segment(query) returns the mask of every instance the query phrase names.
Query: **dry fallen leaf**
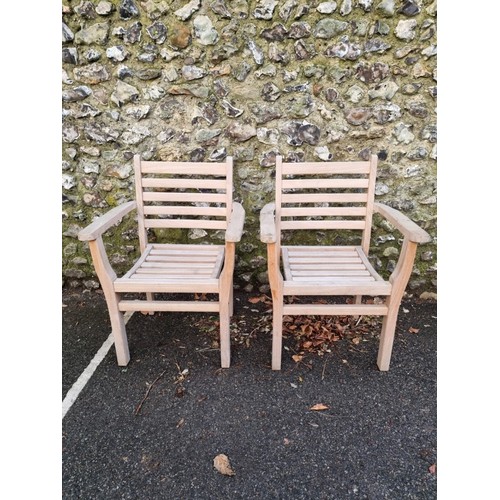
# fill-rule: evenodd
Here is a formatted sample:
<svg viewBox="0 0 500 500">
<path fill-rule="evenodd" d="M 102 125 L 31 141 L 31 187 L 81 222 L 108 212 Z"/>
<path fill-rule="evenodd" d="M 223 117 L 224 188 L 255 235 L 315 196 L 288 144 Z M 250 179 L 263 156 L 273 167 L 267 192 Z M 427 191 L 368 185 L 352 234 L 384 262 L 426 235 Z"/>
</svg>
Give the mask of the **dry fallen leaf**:
<svg viewBox="0 0 500 500">
<path fill-rule="evenodd" d="M 224 475 L 233 476 L 235 475 L 235 473 L 232 469 L 228 458 L 225 454 L 220 454 L 215 457 L 213 462 L 215 469 L 219 472 Z"/>
<path fill-rule="evenodd" d="M 317 411 L 325 410 L 329 409 L 329 406 L 326 405 L 321 403 L 317 403 L 319 404 L 316 404 L 311 407 L 310 406 L 310 410 Z"/>
<path fill-rule="evenodd" d="M 411 327 L 410 327 L 408 331 L 410 332 L 408 333 L 418 333 L 419 331 L 419 329 Z"/>
<path fill-rule="evenodd" d="M 302 360 L 304 356 L 300 355 L 293 355 L 292 358 L 296 363 L 301 361 Z"/>
<path fill-rule="evenodd" d="M 433 474 L 434 476 L 436 473 L 436 464 L 432 464 L 428 469 L 429 473 Z"/>
<path fill-rule="evenodd" d="M 261 297 L 251 297 L 248 299 L 248 303 L 249 302 L 253 304 L 255 304 L 261 302 Z"/>
</svg>

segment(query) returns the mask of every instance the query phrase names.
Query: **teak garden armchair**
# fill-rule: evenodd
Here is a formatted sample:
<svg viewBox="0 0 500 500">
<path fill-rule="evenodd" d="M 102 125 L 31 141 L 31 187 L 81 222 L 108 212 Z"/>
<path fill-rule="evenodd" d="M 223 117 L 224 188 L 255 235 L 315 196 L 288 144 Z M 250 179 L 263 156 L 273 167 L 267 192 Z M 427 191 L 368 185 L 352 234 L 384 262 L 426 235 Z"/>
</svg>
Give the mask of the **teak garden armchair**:
<svg viewBox="0 0 500 500">
<path fill-rule="evenodd" d="M 245 213 L 241 204 L 233 201 L 232 158 L 227 156 L 225 163 L 201 163 L 154 161 L 142 161 L 139 155 L 134 155 L 136 199 L 116 207 L 97 219 L 79 233 L 79 240 L 88 241 L 95 269 L 105 295 L 110 316 L 118 364 L 123 367 L 128 364 L 130 358 L 123 311 L 138 311 L 152 313 L 156 311 L 181 311 L 220 312 L 220 340 L 221 366 L 225 368 L 230 366 L 230 334 L 229 325 L 233 304 L 233 275 L 235 259 L 235 244 L 242 236 Z M 125 275 L 118 277 L 109 263 L 102 237 L 105 231 L 116 224 L 133 209 L 137 210 L 140 257 Z M 148 243 L 148 228 L 192 228 L 225 230 L 225 245 L 200 244 Z M 155 294 L 162 293 L 190 294 L 201 293 L 218 293 L 218 301 L 172 300 L 155 300 Z M 128 293 L 143 293 L 143 300 L 126 300 L 121 296 Z"/>
<path fill-rule="evenodd" d="M 377 156 L 373 154 L 369 161 L 305 163 L 284 163 L 281 156 L 276 157 L 276 180 L 275 201 L 264 206 L 260 213 L 261 241 L 267 244 L 268 270 L 273 306 L 272 370 L 281 369 L 282 333 L 283 315 L 379 315 L 383 318 L 377 363 L 380 371 L 387 371 L 389 367 L 399 307 L 413 267 L 417 244 L 429 242 L 431 238 L 426 232 L 400 212 L 386 205 L 374 202 Z M 387 282 L 378 274 L 368 260 L 373 213 L 378 213 L 390 222 L 404 237 L 396 267 Z M 281 244 L 282 232 L 290 230 L 357 230 L 360 234 L 359 245 L 345 246 L 289 246 Z M 284 296 L 354 296 L 352 304 L 285 304 Z M 362 303 L 362 296 L 385 296 L 384 304 Z"/>
</svg>

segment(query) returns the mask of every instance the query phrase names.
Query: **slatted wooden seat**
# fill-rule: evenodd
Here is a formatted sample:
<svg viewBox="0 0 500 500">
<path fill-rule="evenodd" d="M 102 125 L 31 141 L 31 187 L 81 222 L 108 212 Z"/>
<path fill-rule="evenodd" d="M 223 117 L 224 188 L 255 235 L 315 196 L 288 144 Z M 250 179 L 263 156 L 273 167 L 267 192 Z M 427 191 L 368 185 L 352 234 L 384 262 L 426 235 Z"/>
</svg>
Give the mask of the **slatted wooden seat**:
<svg viewBox="0 0 500 500">
<path fill-rule="evenodd" d="M 380 370 L 387 371 L 389 367 L 399 307 L 412 270 L 417 244 L 431 241 L 429 235 L 399 211 L 374 201 L 375 184 L 377 167 L 377 155 L 372 155 L 370 161 L 306 163 L 284 163 L 281 156 L 277 156 L 275 201 L 266 205 L 261 211 L 261 241 L 267 244 L 268 272 L 273 302 L 273 326 L 272 369 L 281 369 L 282 323 L 284 315 L 377 315 L 384 316 L 377 363 Z M 379 213 L 399 230 L 404 238 L 397 265 L 388 280 L 384 280 L 375 270 L 368 259 L 373 213 Z M 299 230 L 313 231 L 358 232 L 359 245 L 282 245 L 282 232 Z M 349 304 L 284 304 L 284 296 L 351 296 L 355 299 Z M 385 296 L 384 303 L 363 303 L 363 296 Z"/>
<path fill-rule="evenodd" d="M 221 367 L 230 367 L 230 355 L 229 319 L 232 314 L 232 294 L 235 253 L 235 243 L 241 240 L 245 215 L 241 204 L 233 201 L 232 170 L 232 158 L 228 156 L 225 163 L 195 163 L 142 161 L 137 154 L 134 158 L 136 201 L 127 202 L 110 210 L 80 232 L 79 240 L 88 241 L 96 271 L 105 295 L 110 315 L 118 363 L 123 366 L 128 364 L 130 357 L 123 315 L 124 311 L 180 311 L 219 312 L 220 325 Z M 104 232 L 116 224 L 133 209 L 137 210 L 141 254 L 130 270 L 121 277 L 117 277 L 110 265 L 102 239 Z M 166 229 L 202 229 L 224 231 L 225 241 L 223 245 L 199 244 L 148 243 L 148 232 L 149 228 Z M 155 300 L 155 294 L 181 294 L 210 293 L 217 294 L 218 301 L 172 300 Z M 138 300 L 124 299 L 124 294 L 139 293 L 144 297 Z"/>
</svg>

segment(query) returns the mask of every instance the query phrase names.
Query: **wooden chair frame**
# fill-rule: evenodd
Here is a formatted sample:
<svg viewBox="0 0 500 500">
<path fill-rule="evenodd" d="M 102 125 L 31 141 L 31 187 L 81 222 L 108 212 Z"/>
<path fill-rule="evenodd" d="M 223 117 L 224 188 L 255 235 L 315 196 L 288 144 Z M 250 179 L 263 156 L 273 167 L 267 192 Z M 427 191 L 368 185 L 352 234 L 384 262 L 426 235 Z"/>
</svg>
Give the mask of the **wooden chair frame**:
<svg viewBox="0 0 500 500">
<path fill-rule="evenodd" d="M 126 366 L 130 359 L 123 312 L 128 311 L 139 311 L 151 313 L 158 311 L 176 311 L 219 312 L 221 365 L 224 369 L 230 366 L 230 318 L 233 312 L 233 276 L 235 260 L 235 245 L 242 237 L 245 213 L 241 204 L 233 201 L 232 156 L 221 163 L 203 163 L 142 161 L 139 155 L 134 155 L 136 199 L 117 206 L 98 218 L 79 233 L 79 239 L 88 242 L 94 266 L 107 302 L 115 345 L 118 365 Z M 133 210 L 137 211 L 141 256 L 124 276 L 119 278 L 111 267 L 102 238 L 106 230 L 116 225 Z M 225 245 L 192 244 L 188 245 L 148 243 L 147 228 L 190 228 L 217 229 L 225 231 Z M 154 293 L 213 293 L 218 295 L 218 301 L 173 301 L 155 300 Z M 146 295 L 146 300 L 126 300 L 121 297 L 125 293 L 140 293 Z"/>
<path fill-rule="evenodd" d="M 267 244 L 268 272 L 273 304 L 272 370 L 281 370 L 282 334 L 283 315 L 381 315 L 383 319 L 377 363 L 379 369 L 386 372 L 389 368 L 399 307 L 412 271 L 418 243 L 431 242 L 429 234 L 396 209 L 374 201 L 375 184 L 377 167 L 377 155 L 372 155 L 369 161 L 305 163 L 283 163 L 281 155 L 276 158 L 276 188 L 275 201 L 264 206 L 260 214 L 260 240 Z M 387 282 L 379 276 L 368 260 L 373 213 L 378 213 L 393 225 L 404 237 L 397 264 Z M 361 246 L 286 246 L 281 244 L 283 230 L 342 230 L 361 230 Z M 353 304 L 284 304 L 284 296 L 354 296 Z M 362 296 L 385 296 L 384 304 L 362 304 Z"/>
</svg>

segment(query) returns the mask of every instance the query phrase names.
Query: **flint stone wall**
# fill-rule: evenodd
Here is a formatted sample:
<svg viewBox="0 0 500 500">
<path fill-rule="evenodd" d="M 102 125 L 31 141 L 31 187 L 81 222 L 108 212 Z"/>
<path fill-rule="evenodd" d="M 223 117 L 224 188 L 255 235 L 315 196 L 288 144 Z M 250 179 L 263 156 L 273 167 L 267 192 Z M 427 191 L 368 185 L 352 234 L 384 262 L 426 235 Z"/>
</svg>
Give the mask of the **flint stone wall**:
<svg viewBox="0 0 500 500">
<path fill-rule="evenodd" d="M 62 105 L 63 276 L 65 285 L 98 288 L 87 245 L 77 240 L 78 231 L 110 208 L 133 198 L 134 188 L 132 157 L 137 152 L 146 160 L 222 161 L 228 154 L 234 157 L 235 198 L 243 204 L 247 212 L 244 237 L 237 248 L 236 286 L 249 291 L 267 291 L 266 248 L 259 240 L 259 209 L 273 198 L 276 153 L 284 156 L 287 161 L 366 160 L 372 152 L 379 156 L 376 199 L 403 211 L 435 237 L 436 231 L 436 116 L 437 82 L 436 0 L 343 0 L 336 2 L 277 0 L 105 1 L 64 1 L 62 20 Z M 385 278 L 394 269 L 400 236 L 390 225 L 375 217 L 371 261 Z M 110 260 L 119 275 L 138 254 L 133 216 L 106 236 Z M 436 241 L 420 246 L 408 291 L 427 298 L 436 292 Z M 222 235 L 192 229 L 187 236 L 173 230 L 169 236 L 175 241 L 194 241 L 203 236 L 220 243 Z M 310 242 L 335 242 L 339 236 L 318 232 L 308 236 Z"/>
</svg>

